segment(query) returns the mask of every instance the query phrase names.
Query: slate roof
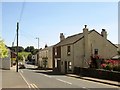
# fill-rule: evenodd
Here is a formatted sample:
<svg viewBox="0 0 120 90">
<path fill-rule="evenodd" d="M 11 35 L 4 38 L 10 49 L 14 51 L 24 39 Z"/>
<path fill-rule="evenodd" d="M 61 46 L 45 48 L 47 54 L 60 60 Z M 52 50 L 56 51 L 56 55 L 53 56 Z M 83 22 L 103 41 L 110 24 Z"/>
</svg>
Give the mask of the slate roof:
<svg viewBox="0 0 120 90">
<path fill-rule="evenodd" d="M 55 46 L 60 46 L 65 45 L 72 44 L 78 41 L 84 37 L 83 34 L 84 33 L 80 33 L 78 34 L 74 34 L 76 35 L 69 36 L 62 41 L 56 44 Z M 89 33 L 93 31 L 92 29 L 90 32 L 89 30 Z"/>
<path fill-rule="evenodd" d="M 75 42 L 81 38 L 83 37 L 83 33 L 78 33 L 80 34 L 76 34 L 72 36 L 68 36 L 67 38 L 55 45 L 56 46 L 60 46 L 68 44 L 71 44 Z"/>
<path fill-rule="evenodd" d="M 76 35 L 69 36 L 62 41 L 61 41 L 55 45 L 54 44 L 55 48 L 57 46 L 61 46 L 66 45 L 73 44 L 80 40 L 84 37 L 83 34 L 84 33 L 80 33 L 78 34 L 74 34 Z M 90 30 L 88 34 L 89 34 L 94 31 L 95 32 L 99 35 L 101 36 L 101 34 L 97 32 L 97 31 L 93 29 L 94 30 Z M 117 48 L 117 46 L 108 40 L 106 41 L 108 41 Z"/>
</svg>

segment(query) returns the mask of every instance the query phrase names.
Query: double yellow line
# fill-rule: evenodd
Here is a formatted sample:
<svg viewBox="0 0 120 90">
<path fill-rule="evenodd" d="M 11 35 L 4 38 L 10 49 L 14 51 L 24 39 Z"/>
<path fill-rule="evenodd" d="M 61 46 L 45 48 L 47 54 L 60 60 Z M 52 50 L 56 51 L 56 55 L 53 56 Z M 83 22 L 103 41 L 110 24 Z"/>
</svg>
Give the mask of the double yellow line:
<svg viewBox="0 0 120 90">
<path fill-rule="evenodd" d="M 33 89 L 36 90 L 41 90 L 34 84 L 30 84 L 29 87 L 30 85 L 30 90 L 32 89 L 33 90 Z"/>
<path fill-rule="evenodd" d="M 21 76 L 28 86 L 29 89 L 30 87 L 30 90 L 32 89 L 33 90 L 33 89 L 36 90 L 40 90 L 36 85 L 32 83 L 33 84 L 29 84 L 28 82 L 22 74 L 24 72 L 20 73 L 22 72 L 19 72 Z"/>
</svg>

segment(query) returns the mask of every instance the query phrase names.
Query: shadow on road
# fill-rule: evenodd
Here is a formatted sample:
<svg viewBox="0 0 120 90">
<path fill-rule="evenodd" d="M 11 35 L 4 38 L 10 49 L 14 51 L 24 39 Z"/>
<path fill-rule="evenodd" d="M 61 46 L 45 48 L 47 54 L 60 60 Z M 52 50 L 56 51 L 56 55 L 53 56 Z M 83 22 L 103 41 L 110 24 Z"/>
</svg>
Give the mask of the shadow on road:
<svg viewBox="0 0 120 90">
<path fill-rule="evenodd" d="M 47 70 L 43 71 L 36 71 L 36 73 L 41 73 L 49 75 L 64 75 L 66 74 L 61 74 L 63 73 L 52 71 Z"/>
<path fill-rule="evenodd" d="M 52 69 L 46 69 L 34 68 L 27 68 L 25 69 L 31 70 L 35 70 L 35 73 L 40 73 L 50 75 L 66 75 L 57 71 L 53 71 Z"/>
<path fill-rule="evenodd" d="M 37 68 L 27 68 L 25 69 L 34 70 L 40 70 Z"/>
</svg>

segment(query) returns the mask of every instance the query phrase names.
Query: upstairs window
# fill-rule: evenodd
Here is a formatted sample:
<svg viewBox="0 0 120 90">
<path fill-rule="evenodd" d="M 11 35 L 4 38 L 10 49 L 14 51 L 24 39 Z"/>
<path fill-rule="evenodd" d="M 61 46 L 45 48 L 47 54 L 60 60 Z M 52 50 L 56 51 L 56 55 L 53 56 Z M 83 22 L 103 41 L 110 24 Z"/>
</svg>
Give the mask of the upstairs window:
<svg viewBox="0 0 120 90">
<path fill-rule="evenodd" d="M 55 57 L 57 54 L 57 48 L 55 48 Z"/>
<path fill-rule="evenodd" d="M 98 55 L 98 49 L 94 49 L 94 54 L 97 55 Z"/>
<path fill-rule="evenodd" d="M 67 46 L 67 55 L 69 56 L 71 51 L 71 47 L 69 46 Z"/>
</svg>

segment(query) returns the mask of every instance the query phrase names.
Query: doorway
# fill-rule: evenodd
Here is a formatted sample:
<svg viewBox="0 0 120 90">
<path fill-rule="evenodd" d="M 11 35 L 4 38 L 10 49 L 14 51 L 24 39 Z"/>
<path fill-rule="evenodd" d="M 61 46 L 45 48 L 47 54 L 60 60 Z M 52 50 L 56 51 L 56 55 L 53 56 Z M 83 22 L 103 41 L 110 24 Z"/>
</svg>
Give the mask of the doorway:
<svg viewBox="0 0 120 90">
<path fill-rule="evenodd" d="M 65 61 L 65 73 L 67 73 L 67 61 Z"/>
</svg>

